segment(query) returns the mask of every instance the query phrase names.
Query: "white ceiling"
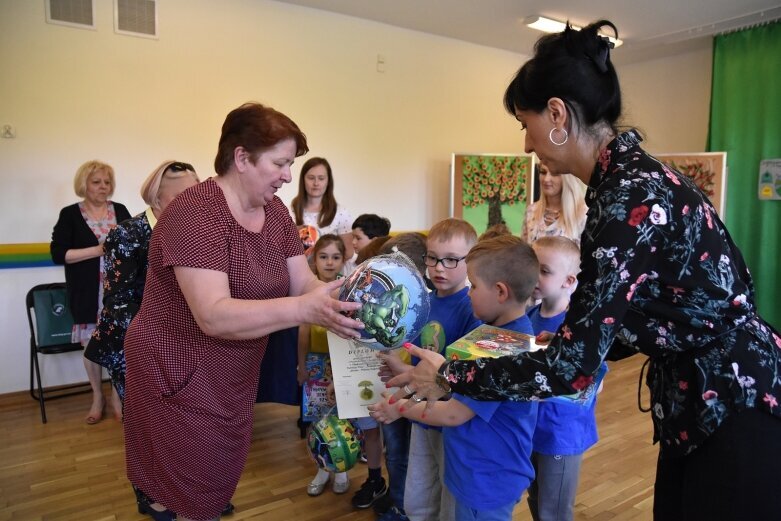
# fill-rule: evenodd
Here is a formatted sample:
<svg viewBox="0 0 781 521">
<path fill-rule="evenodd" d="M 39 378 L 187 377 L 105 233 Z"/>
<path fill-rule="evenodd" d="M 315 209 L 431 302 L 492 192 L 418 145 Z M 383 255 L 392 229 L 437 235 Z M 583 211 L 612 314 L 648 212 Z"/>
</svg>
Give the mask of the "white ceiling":
<svg viewBox="0 0 781 521">
<path fill-rule="evenodd" d="M 625 45 L 614 51 L 613 58 L 616 63 L 628 63 L 668 56 L 709 46 L 714 34 L 781 18 L 781 3 L 776 0 L 300 0 L 276 0 L 283 2 L 342 14 L 528 55 L 532 53 L 534 42 L 542 34 L 523 25 L 522 20 L 528 16 L 541 15 L 582 26 L 599 19 L 610 19 L 617 27 Z"/>
</svg>

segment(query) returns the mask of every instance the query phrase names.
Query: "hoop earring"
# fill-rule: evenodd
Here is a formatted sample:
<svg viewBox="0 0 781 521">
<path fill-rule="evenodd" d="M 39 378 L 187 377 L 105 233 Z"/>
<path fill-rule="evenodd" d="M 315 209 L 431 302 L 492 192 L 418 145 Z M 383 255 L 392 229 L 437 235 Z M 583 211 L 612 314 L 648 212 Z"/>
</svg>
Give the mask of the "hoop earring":
<svg viewBox="0 0 781 521">
<path fill-rule="evenodd" d="M 553 136 L 554 131 L 558 130 L 554 127 L 555 128 L 552 128 L 549 134 L 549 139 L 554 145 L 561 146 L 565 144 L 567 142 L 568 138 L 568 133 L 565 129 L 561 128 L 561 132 L 563 132 L 565 136 L 563 141 L 559 142 L 554 141 Z"/>
</svg>

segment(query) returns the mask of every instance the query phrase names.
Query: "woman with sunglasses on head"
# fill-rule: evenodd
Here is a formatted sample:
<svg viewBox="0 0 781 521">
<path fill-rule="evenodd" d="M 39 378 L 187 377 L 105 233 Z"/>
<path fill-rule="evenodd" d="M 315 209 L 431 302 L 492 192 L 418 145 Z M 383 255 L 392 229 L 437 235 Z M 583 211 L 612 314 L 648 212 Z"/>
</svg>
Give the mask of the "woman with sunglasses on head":
<svg viewBox="0 0 781 521">
<path fill-rule="evenodd" d="M 62 209 L 53 230 L 50 251 L 54 263 L 65 266 L 66 289 L 69 307 L 74 319 L 71 342 L 87 346 L 95 327 L 102 303 L 102 287 L 105 270 L 102 260 L 104 251 L 103 244 L 109 231 L 120 222 L 130 218 L 130 214 L 125 206 L 110 199 L 116 186 L 114 170 L 109 164 L 94 160 L 80 166 L 74 178 L 74 192 L 84 200 Z M 85 358 L 84 364 L 92 391 L 92 405 L 85 420 L 87 424 L 96 424 L 102 420 L 106 403 L 102 388 L 100 366 Z M 120 404 L 116 394 L 112 393 L 115 408 Z"/>
<path fill-rule="evenodd" d="M 526 400 L 580 392 L 594 385 L 594 376 L 604 359 L 618 360 L 640 352 L 649 356 L 648 378 L 655 440 L 660 444 L 654 499 L 655 520 L 718 520 L 776 519 L 781 511 L 781 492 L 777 477 L 781 451 L 781 336 L 756 313 L 752 280 L 742 257 L 710 202 L 689 179 L 659 162 L 640 148 L 641 137 L 636 130 L 619 131 L 616 124 L 621 112 L 621 95 L 617 75 L 610 58 L 610 44 L 599 33 L 604 27 L 617 31 L 612 23 L 601 20 L 582 29 L 542 37 L 536 44 L 534 57 L 522 67 L 505 92 L 504 105 L 526 131 L 526 152 L 535 152 L 554 174 L 575 175 L 588 185 L 588 219 L 581 240 L 581 271 L 565 319 L 545 350 L 511 357 L 447 362 L 437 354 L 411 347 L 410 351 L 423 359 L 414 369 L 387 382 L 435 400 L 449 390 L 476 398 Z"/>
<path fill-rule="evenodd" d="M 180 194 L 160 217 L 151 238 L 143 301 L 125 336 L 126 386 L 124 426 L 128 478 L 134 486 L 156 502 L 141 509 L 158 521 L 174 519 L 203 521 L 217 519 L 235 490 L 246 460 L 252 436 L 253 414 L 259 371 L 270 332 L 307 323 L 323 326 L 345 337 L 357 337 L 361 324 L 342 314 L 359 308 L 360 304 L 341 302 L 332 296 L 343 282 L 320 283 L 309 268 L 294 222 L 276 192 L 291 179 L 291 166 L 296 158 L 308 151 L 305 135 L 292 120 L 277 110 L 255 103 L 248 103 L 229 112 L 223 125 L 215 162 L 217 175 Z"/>
<path fill-rule="evenodd" d="M 143 183 L 140 193 L 148 207 L 143 213 L 122 222 L 108 234 L 104 246 L 103 262 L 106 273 L 103 284 L 103 306 L 96 328 L 84 353 L 85 358 L 107 369 L 119 401 L 124 399 L 125 385 L 125 361 L 123 345 L 126 330 L 139 308 L 142 300 L 147 268 L 147 255 L 152 232 L 158 218 L 173 199 L 181 192 L 199 182 L 196 172 L 190 164 L 166 160 L 154 170 Z M 122 419 L 121 402 L 114 404 L 116 419 Z"/>
<path fill-rule="evenodd" d="M 147 269 L 147 258 L 150 239 L 158 218 L 173 199 L 180 193 L 200 182 L 191 164 L 166 160 L 150 174 L 142 185 L 140 192 L 142 198 L 148 207 L 143 213 L 122 222 L 109 233 L 104 244 L 104 263 L 106 274 L 103 285 L 103 306 L 96 328 L 84 353 L 85 358 L 107 369 L 113 386 L 113 393 L 120 401 L 114 405 L 115 418 L 122 420 L 122 404 L 125 394 L 125 366 L 124 341 L 126 330 L 141 305 Z M 139 512 L 144 513 L 154 501 L 135 488 Z M 233 505 L 228 503 L 223 513 L 233 512 Z"/>
</svg>

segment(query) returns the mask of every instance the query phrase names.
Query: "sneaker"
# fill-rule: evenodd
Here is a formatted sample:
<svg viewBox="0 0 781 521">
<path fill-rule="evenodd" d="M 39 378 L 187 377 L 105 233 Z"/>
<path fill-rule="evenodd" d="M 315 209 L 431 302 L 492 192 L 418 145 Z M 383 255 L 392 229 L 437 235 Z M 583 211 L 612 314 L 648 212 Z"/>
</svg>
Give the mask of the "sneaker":
<svg viewBox="0 0 781 521">
<path fill-rule="evenodd" d="M 379 517 L 377 521 L 409 521 L 409 519 L 402 510 L 394 506 L 392 506 L 386 513 Z"/>
<path fill-rule="evenodd" d="M 379 480 L 366 480 L 361 487 L 355 494 L 352 499 L 352 504 L 355 508 L 362 509 L 369 508 L 375 501 L 384 496 L 387 492 L 387 487 L 384 478 L 380 478 Z"/>
<path fill-rule="evenodd" d="M 374 503 L 372 508 L 377 516 L 381 516 L 391 509 L 394 505 L 393 501 L 388 493 L 382 497 L 377 499 Z"/>
</svg>

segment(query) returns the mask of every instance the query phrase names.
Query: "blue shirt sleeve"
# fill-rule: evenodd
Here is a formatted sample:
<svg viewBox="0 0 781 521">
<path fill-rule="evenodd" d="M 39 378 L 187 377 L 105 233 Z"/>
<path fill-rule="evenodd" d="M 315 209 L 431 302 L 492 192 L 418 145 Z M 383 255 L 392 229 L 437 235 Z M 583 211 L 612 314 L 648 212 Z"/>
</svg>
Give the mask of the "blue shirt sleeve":
<svg viewBox="0 0 781 521">
<path fill-rule="evenodd" d="M 455 393 L 454 393 L 451 398 L 456 400 L 465 405 L 473 411 L 475 415 L 484 421 L 489 422 L 496 411 L 501 404 L 501 402 L 495 401 L 480 401 Z"/>
</svg>

